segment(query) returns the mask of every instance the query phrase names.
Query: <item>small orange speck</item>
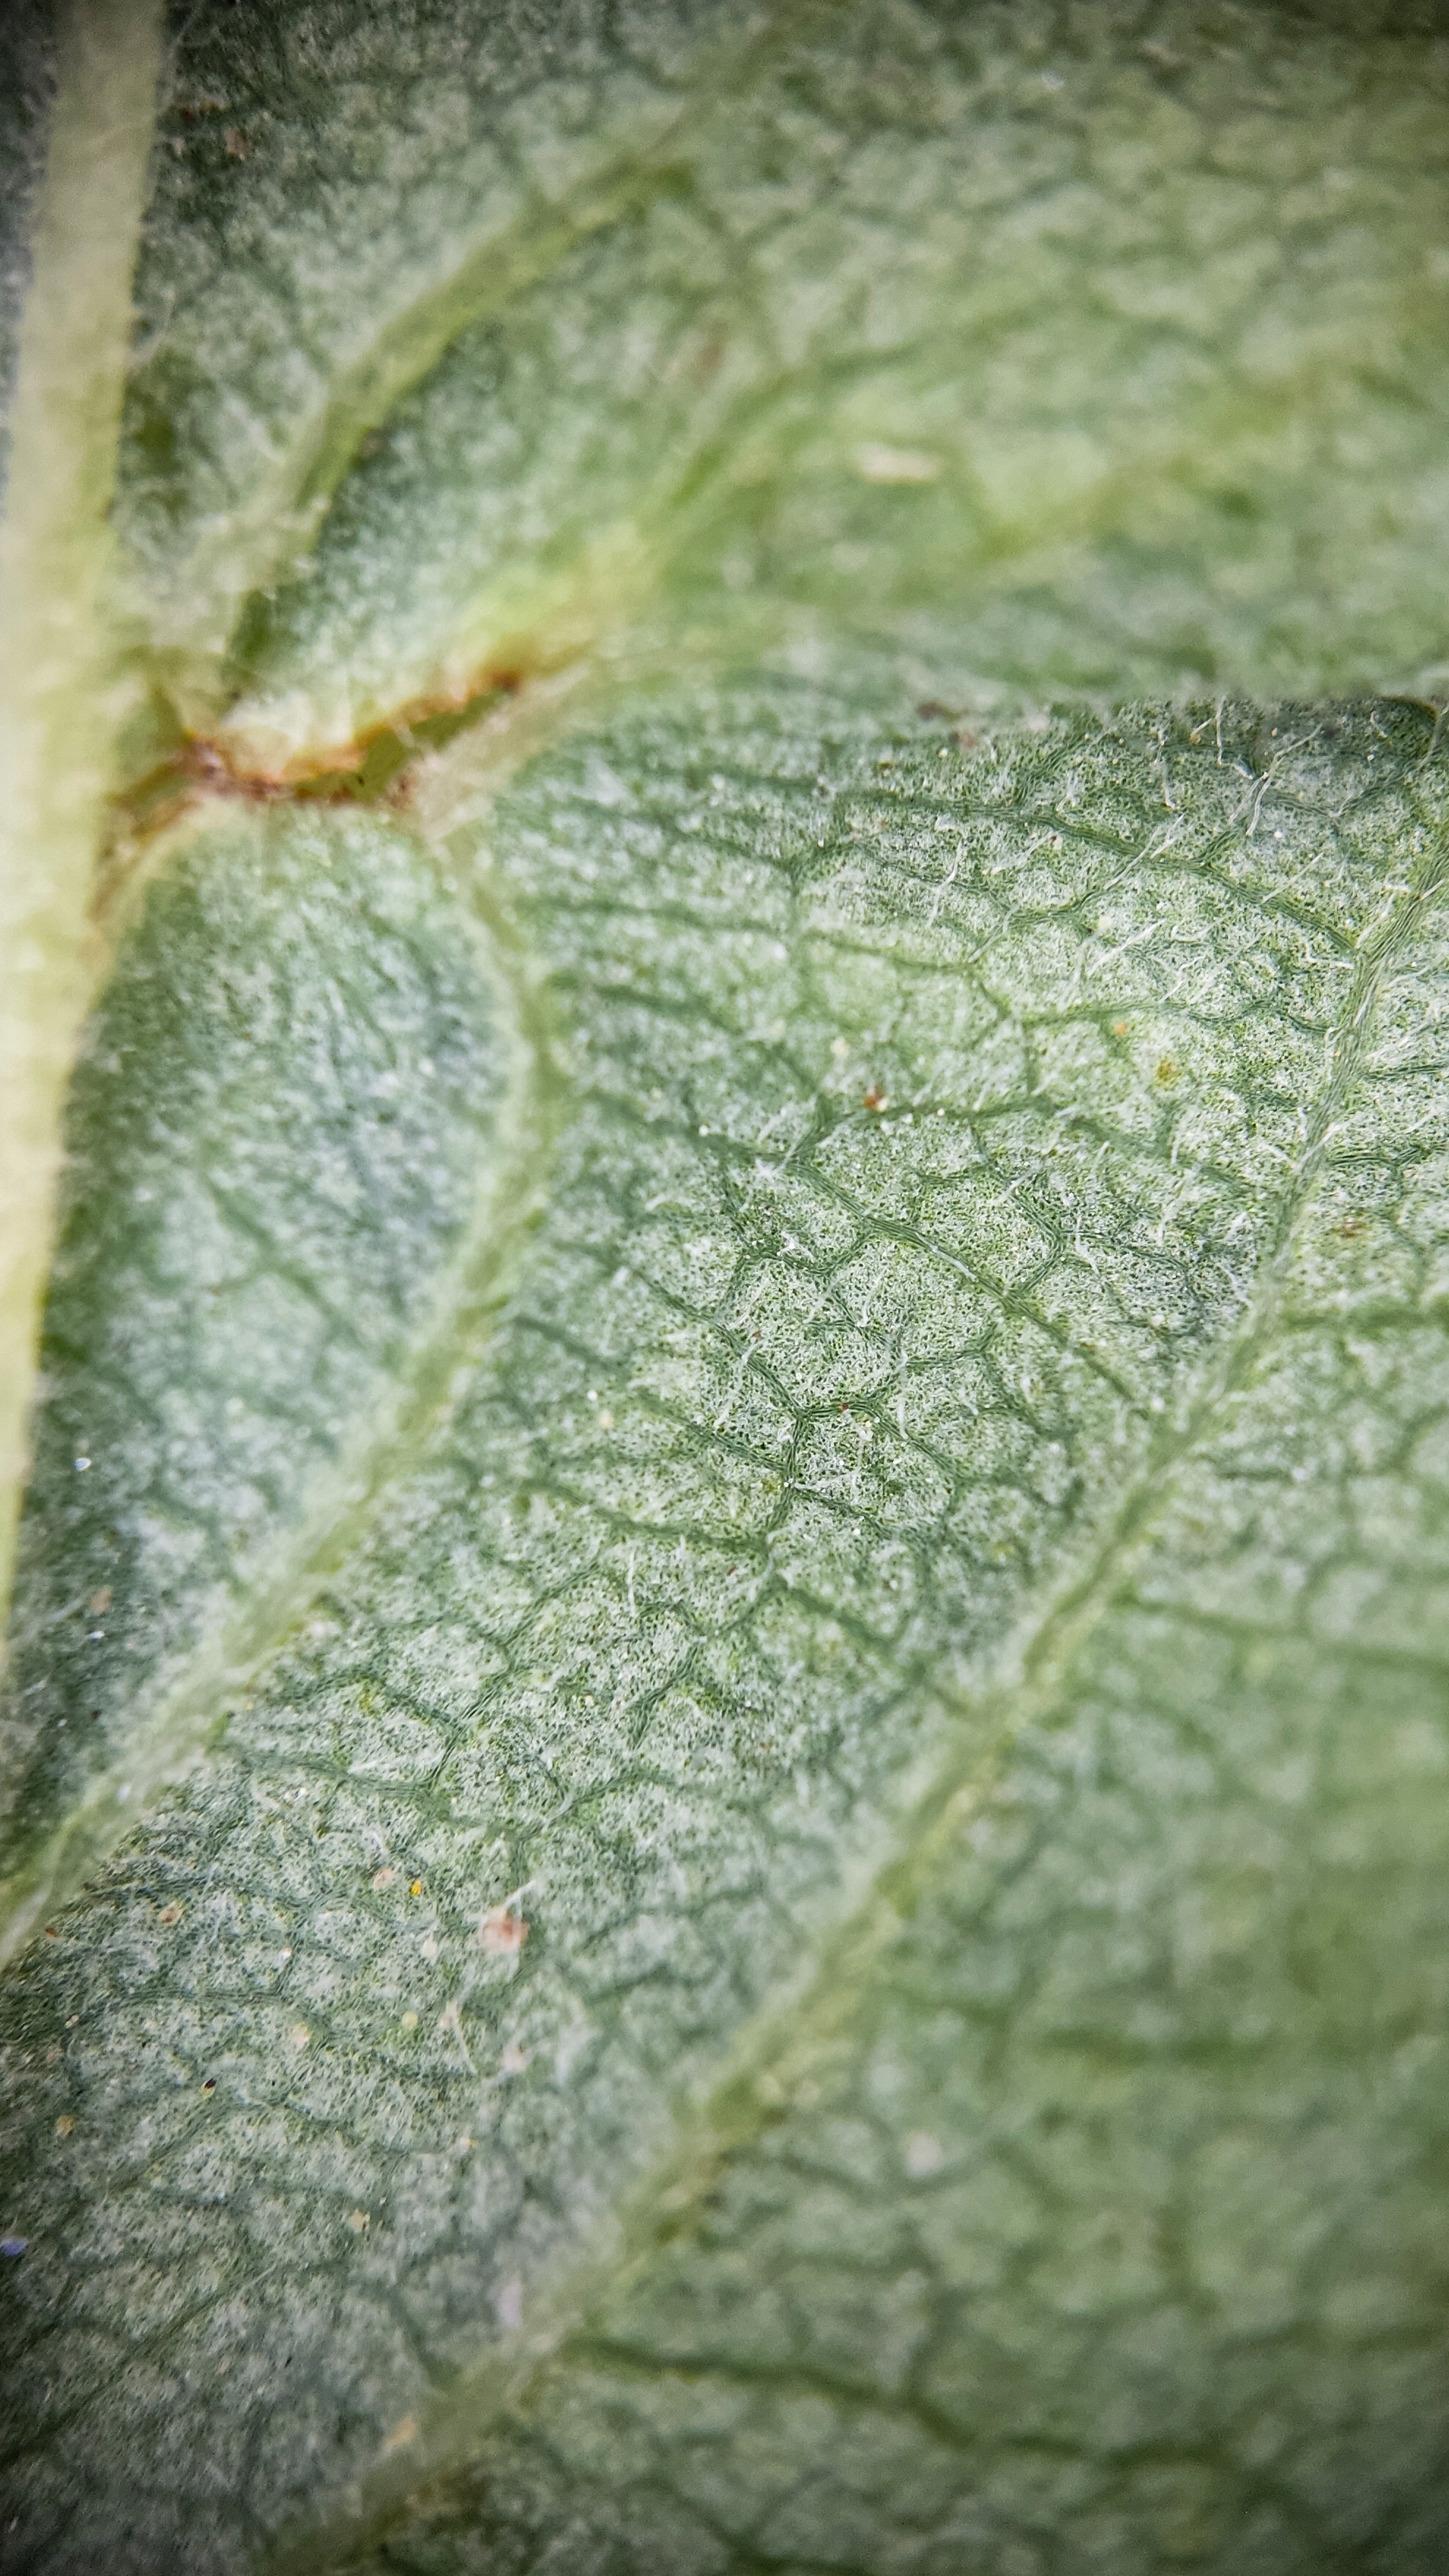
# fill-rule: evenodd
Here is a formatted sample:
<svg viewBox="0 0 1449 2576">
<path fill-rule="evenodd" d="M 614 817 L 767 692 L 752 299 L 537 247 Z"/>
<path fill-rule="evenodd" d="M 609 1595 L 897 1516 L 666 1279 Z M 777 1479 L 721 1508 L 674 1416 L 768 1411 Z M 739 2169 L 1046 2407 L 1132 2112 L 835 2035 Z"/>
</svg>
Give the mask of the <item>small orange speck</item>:
<svg viewBox="0 0 1449 2576">
<path fill-rule="evenodd" d="M 863 1105 L 866 1109 L 876 1113 L 882 1112 L 889 1107 L 889 1100 L 886 1094 L 873 1084 L 863 1095 Z"/>
<path fill-rule="evenodd" d="M 43 1927 L 44 1931 L 44 1937 L 51 1939 L 56 1939 L 60 1938 L 57 1926 L 48 1924 Z"/>
<path fill-rule="evenodd" d="M 1119 1037 L 1127 1035 L 1129 1024 L 1124 1019 L 1113 1022 L 1113 1033 Z"/>
</svg>

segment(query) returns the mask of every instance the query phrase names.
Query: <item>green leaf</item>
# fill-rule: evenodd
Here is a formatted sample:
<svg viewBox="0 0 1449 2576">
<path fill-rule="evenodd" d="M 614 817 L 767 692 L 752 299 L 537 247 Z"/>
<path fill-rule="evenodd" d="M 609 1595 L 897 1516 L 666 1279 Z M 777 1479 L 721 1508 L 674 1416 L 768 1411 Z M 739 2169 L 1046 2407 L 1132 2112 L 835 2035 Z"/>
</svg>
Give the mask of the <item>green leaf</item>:
<svg viewBox="0 0 1449 2576">
<path fill-rule="evenodd" d="M 72 638 L 22 755 L 64 822 L 52 891 L 70 984 L 0 993 L 5 1041 L 67 1061 L 85 953 L 111 960 L 75 1063 L 0 1732 L 0 2333 L 7 2564 L 56 2575 L 279 2566 L 669 2576 L 1428 2571 L 1449 2539 L 1444 2423 L 1446 1216 L 1443 668 L 1444 62 L 1432 26 L 1305 12 L 954 7 L 585 10 L 204 1 L 171 27 L 110 516 L 128 238 L 65 329 L 46 244 L 100 220 L 83 144 L 98 55 L 63 49 L 26 328 L 63 371 L 108 352 L 64 471 L 88 497 L 66 554 L 46 477 L 11 479 L 7 668 L 43 628 Z M 21 342 L 14 453 L 43 453 Z"/>
<path fill-rule="evenodd" d="M 79 1026 L 96 982 L 96 944 L 87 909 L 118 713 L 117 624 L 110 525 L 133 263 L 157 70 L 157 6 L 79 0 L 64 12 L 22 9 L 6 37 L 8 104 L 0 131 L 5 170 L 0 206 L 5 262 L 0 387 L 15 387 L 5 451 L 6 509 L 0 532 L 0 773 L 6 785 L 0 816 L 0 1600 L 9 1603 L 16 1510 L 26 1463 L 26 1408 L 49 1254 L 63 1098 Z M 13 308 L 28 269 L 31 288 L 16 332 Z M 45 185 L 34 188 L 41 125 L 45 131 Z M 50 115 L 43 113 L 48 79 L 55 82 Z"/>
<path fill-rule="evenodd" d="M 215 1729 L 226 1700 L 308 1600 L 382 1483 L 400 1473 L 488 1305 L 517 1237 L 546 1118 L 523 1058 L 526 1043 L 486 930 L 446 896 L 424 851 L 388 825 L 316 814 L 219 819 L 152 885 L 93 1021 L 72 1093 L 64 1216 L 51 1292 L 11 1656 L 12 1724 L 0 1869 L 6 1951 L 74 1884 L 159 1778 L 173 1777 Z"/>
<path fill-rule="evenodd" d="M 224 740 L 243 767 L 306 768 L 408 707 L 460 700 L 497 673 L 544 668 L 627 619 L 746 641 L 786 619 L 895 626 L 921 645 L 946 621 L 951 652 L 997 686 L 1319 688 L 1407 683 L 1442 654 L 1446 156 L 1438 59 L 1402 36 L 1366 43 L 1264 11 L 1224 44 L 1190 11 L 1145 35 L 1130 12 L 1095 12 L 1060 49 L 1019 9 L 781 7 L 724 45 L 718 17 L 657 6 L 571 31 L 541 79 L 528 22 L 497 12 L 480 47 L 464 0 L 384 22 L 298 13 L 284 29 L 256 1 L 217 15 L 176 87 L 138 289 L 149 350 L 131 391 L 125 509 L 165 634 L 185 643 L 188 721 L 213 723 L 193 654 L 232 655 Z M 298 579 L 277 589 L 280 550 L 317 532 Z"/>
</svg>

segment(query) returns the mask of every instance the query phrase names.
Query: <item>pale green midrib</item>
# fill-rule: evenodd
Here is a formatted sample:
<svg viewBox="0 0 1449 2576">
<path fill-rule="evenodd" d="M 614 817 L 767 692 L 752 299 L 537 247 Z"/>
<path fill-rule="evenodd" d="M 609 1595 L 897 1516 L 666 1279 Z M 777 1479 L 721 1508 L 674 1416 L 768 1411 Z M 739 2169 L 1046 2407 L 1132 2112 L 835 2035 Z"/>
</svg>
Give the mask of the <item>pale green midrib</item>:
<svg viewBox="0 0 1449 2576">
<path fill-rule="evenodd" d="M 102 1859 L 140 1822 L 149 1795 L 177 1781 L 217 1742 L 234 1708 L 361 1536 L 385 1491 L 421 1457 L 447 1413 L 459 1358 L 474 1355 L 488 1337 L 544 1203 L 547 1173 L 567 1103 L 550 1007 L 515 925 L 487 886 L 468 886 L 483 975 L 506 1003 L 508 1067 L 500 1086 L 501 1114 L 512 1134 L 495 1159 L 485 1148 L 468 1227 L 391 1382 L 390 1393 L 341 1459 L 316 1476 L 301 1517 L 262 1557 L 241 1604 L 229 1607 L 167 1677 L 122 1754 L 91 1775 L 78 1801 L 0 1887 L 0 1969 L 17 1957 L 50 1913 L 68 1900 Z"/>
<path fill-rule="evenodd" d="M 109 520 L 131 311 L 131 286 L 161 49 L 159 0 L 72 0 L 63 27 L 46 171 L 38 193 L 31 281 L 21 328 L 5 516 L 0 532 L 0 765 L 6 799 L 0 813 L 0 1635 L 8 1606 L 20 1490 L 28 1461 L 28 1413 L 44 1288 L 53 1242 L 65 1086 L 99 961 L 86 917 L 92 867 L 117 727 L 118 636 L 113 617 Z"/>
<path fill-rule="evenodd" d="M 1281 1320 L 1284 1261 L 1340 1116 L 1363 1068 L 1382 979 L 1449 880 L 1449 855 L 1438 832 L 1404 892 L 1359 947 L 1359 960 L 1334 1039 L 1334 1064 L 1239 1321 L 1203 1366 L 1194 1392 L 1152 1443 L 1088 1562 L 1049 1603 L 1031 1631 L 1010 1641 L 997 1660 L 1002 1679 L 969 1694 L 920 1676 L 954 1724 L 955 1753 L 918 1803 L 902 1848 L 878 1870 L 866 1901 L 820 1946 L 817 1971 L 805 1992 L 766 2006 L 737 2034 L 704 2107 L 683 2114 L 677 2143 L 626 2196 L 620 2216 L 625 2250 L 592 2265 L 565 2252 L 536 2290 L 535 2307 L 551 2321 L 521 2353 L 504 2341 L 464 2374 L 404 2463 L 385 2465 L 365 2480 L 357 2510 L 341 2522 L 331 2551 L 315 2525 L 266 2554 L 260 2563 L 275 2576 L 308 2576 L 320 2563 L 338 2572 L 361 2561 L 407 2513 L 421 2483 L 439 2500 L 446 2482 L 508 2416 L 531 2408 L 574 2353 L 604 2352 L 607 2339 L 589 2323 L 656 2258 L 664 2209 L 671 2233 L 685 2231 L 725 2164 L 761 2136 L 788 2089 L 848 2025 L 876 1961 L 893 1943 L 935 1858 L 951 1841 L 963 1810 L 980 1804 L 1000 1777 L 1011 1748 L 1028 1726 L 1049 1723 L 1086 1641 L 1109 1613 L 1170 1477 L 1199 1444 L 1216 1413 L 1247 1376 Z M 644 2358 L 639 2366 L 650 2375 L 669 2366 Z M 770 2087 L 777 2066 L 791 2071 Z"/>
</svg>

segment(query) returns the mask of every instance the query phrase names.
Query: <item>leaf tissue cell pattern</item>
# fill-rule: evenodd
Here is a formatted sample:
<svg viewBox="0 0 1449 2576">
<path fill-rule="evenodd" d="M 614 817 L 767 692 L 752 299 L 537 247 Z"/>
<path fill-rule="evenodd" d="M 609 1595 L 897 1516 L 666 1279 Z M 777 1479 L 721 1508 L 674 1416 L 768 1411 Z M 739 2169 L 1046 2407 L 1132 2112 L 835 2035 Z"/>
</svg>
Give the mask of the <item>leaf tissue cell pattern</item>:
<svg viewBox="0 0 1449 2576">
<path fill-rule="evenodd" d="M 710 15 L 578 13 L 545 75 L 518 89 L 514 13 L 492 11 L 483 45 L 443 0 L 385 21 L 303 7 L 258 43 L 255 6 L 204 17 L 180 71 L 140 277 L 146 353 L 133 382 L 124 508 L 163 631 L 220 614 L 213 588 L 247 578 L 249 611 L 208 643 L 230 671 L 224 738 L 243 767 L 302 769 L 408 706 L 464 697 L 495 669 L 539 668 L 635 613 L 653 637 L 735 628 L 744 648 L 782 619 L 893 626 L 921 643 L 943 618 L 972 670 L 1000 686 L 1293 691 L 1409 683 L 1442 657 L 1449 184 L 1443 48 L 1410 21 L 1378 35 L 1257 10 L 1218 30 L 1200 8 L 1046 10 L 943 6 L 762 11 L 730 45 Z M 397 343 L 388 411 L 347 350 L 396 306 L 438 318 Z M 293 578 L 276 533 L 285 488 L 314 539 Z M 323 413 L 337 456 L 319 484 Z"/>
<path fill-rule="evenodd" d="M 116 764 L 125 817 L 102 889 L 128 927 L 80 1059 L 4 1716 L 7 1968 L 0 1989 L 0 2564 L 42 2576 L 308 2564 L 445 2576 L 904 2576 L 1436 2576 L 1445 2556 L 1444 1598 L 1444 631 L 1448 61 L 1432 7 L 638 6 L 176 0 L 155 139 L 114 522 L 124 558 Z M 48 75 L 50 11 L 11 10 L 0 215 L 14 283 Z M 1382 684 L 1424 697 L 1282 704 Z"/>
<path fill-rule="evenodd" d="M 829 2567 L 1308 2571 L 1436 2567 L 1446 2554 L 1444 2159 L 1449 2130 L 1444 2044 L 1446 1510 L 1443 924 L 1429 913 L 1385 964 L 1376 1025 L 1299 1201 L 1271 1289 L 1240 1330 L 1223 1394 L 1166 1467 L 1133 1545 L 1108 1554 L 1087 1601 L 1045 1633 L 1026 1725 L 986 1797 L 968 1787 L 931 1823 L 784 2046 L 731 2105 L 732 2142 L 679 2190 L 625 2285 L 597 2307 L 534 2405 L 444 2511 L 425 2511 L 356 2563 L 380 2570 L 545 2567 L 544 2535 L 570 2533 L 562 2563 L 598 2571 Z"/>
<path fill-rule="evenodd" d="M 547 2318 L 563 2261 L 631 2256 L 620 2186 L 685 2135 L 739 2132 L 738 2089 L 712 2094 L 732 2034 L 776 2031 L 756 2089 L 767 2135 L 737 2137 L 708 2209 L 562 2359 L 486 2471 L 497 2531 L 465 2478 L 463 2564 L 640 2565 L 655 2510 L 678 2519 L 682 2565 L 797 2564 L 821 2456 L 851 2457 L 817 2507 L 839 2566 L 876 2568 L 979 2529 L 1084 2516 L 1077 2564 L 1120 2528 L 1145 2564 L 1185 2494 L 1228 2565 L 1254 2522 L 1228 2441 L 1214 2295 L 1283 2419 L 1376 2403 L 1427 2293 L 1396 2287 L 1423 2156 L 1442 2145 L 1443 2081 L 1411 2011 L 1438 1857 L 1433 1808 L 1398 1847 L 1385 1962 L 1401 1982 L 1407 2130 L 1355 2072 L 1381 2043 L 1370 1987 L 1291 2002 L 1330 1960 L 1313 1907 L 1341 1926 L 1442 1752 L 1428 1638 L 1393 1665 L 1393 1746 L 1357 1823 L 1334 1784 L 1377 1740 L 1337 1641 L 1434 1549 L 1437 888 L 1444 799 L 1430 713 L 1406 708 L 1061 718 L 967 751 L 900 709 L 786 682 L 650 704 L 551 755 L 446 850 L 547 979 L 540 1006 L 572 1089 L 539 1226 L 480 1356 L 214 1754 L 6 1979 L 8 2225 L 28 2241 L 9 2291 L 8 2490 L 23 2564 L 152 2568 L 204 2529 L 209 2566 L 237 2566 L 281 2523 L 429 2441 L 435 2529 L 402 2564 L 433 2564 L 488 2412 L 472 2377 L 487 2341 Z M 1263 2265 L 1230 2245 L 1236 2191 L 1259 2237 L 1333 2207 L 1332 2177 L 1394 2250 L 1345 2274 L 1344 2319 L 1317 2345 L 1289 2284 L 1255 2344 Z M 843 2014 L 810 1963 L 856 1899 L 864 1949 Z M 1428 2451 L 1384 2434 L 1394 2513 L 1423 2513 Z M 587 2520 L 615 2425 L 620 2525 Z M 871 2239 L 831 2156 L 860 2190 L 900 2168 Z M 902 1935 L 875 1943 L 870 1879 L 883 1865 Z M 756 2240 L 767 2256 L 729 2340 L 722 2319 Z M 1308 1476 L 1316 1405 L 1342 1473 Z M 1243 2172 L 1239 2102 L 1268 2135 Z M 998 2420 L 1011 2471 L 973 2465 Z M 1274 1404 L 1303 1427 L 1265 1450 Z M 698 2329 L 677 2377 L 680 2304 Z"/>
<path fill-rule="evenodd" d="M 440 1330 L 453 1367 L 463 1304 L 499 1246 L 500 1111 L 520 1041 L 482 929 L 445 890 L 426 851 L 388 823 L 224 808 L 150 888 L 93 1021 L 72 1094 L 66 1215 L 51 1290 L 17 1611 L 5 1686 L 0 1881 L 13 1904 L 29 1879 L 79 1874 L 74 1853 L 145 1788 L 147 1758 L 181 1755 L 215 1722 L 228 1666 L 245 1663 L 259 1608 L 275 1624 L 290 1585 L 365 1495 Z"/>
</svg>

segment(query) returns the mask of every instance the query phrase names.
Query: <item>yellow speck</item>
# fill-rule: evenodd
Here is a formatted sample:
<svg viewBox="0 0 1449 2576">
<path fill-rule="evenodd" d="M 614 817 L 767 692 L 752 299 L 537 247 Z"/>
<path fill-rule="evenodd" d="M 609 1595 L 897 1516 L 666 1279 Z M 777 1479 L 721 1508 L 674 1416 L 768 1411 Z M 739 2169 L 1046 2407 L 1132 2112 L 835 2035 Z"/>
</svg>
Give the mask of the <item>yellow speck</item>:
<svg viewBox="0 0 1449 2576">
<path fill-rule="evenodd" d="M 409 1891 L 410 1896 L 417 1897 L 423 1893 L 423 1883 L 420 1877 L 410 1882 Z"/>
<path fill-rule="evenodd" d="M 75 2125 L 74 2119 L 71 2115 L 63 2114 L 55 2121 L 55 2134 L 62 2139 L 68 2137 L 73 2133 Z"/>
<path fill-rule="evenodd" d="M 371 2219 L 370 2212 L 356 2207 L 347 2214 L 346 2223 L 349 2229 L 359 2236 L 370 2231 Z"/>
</svg>

